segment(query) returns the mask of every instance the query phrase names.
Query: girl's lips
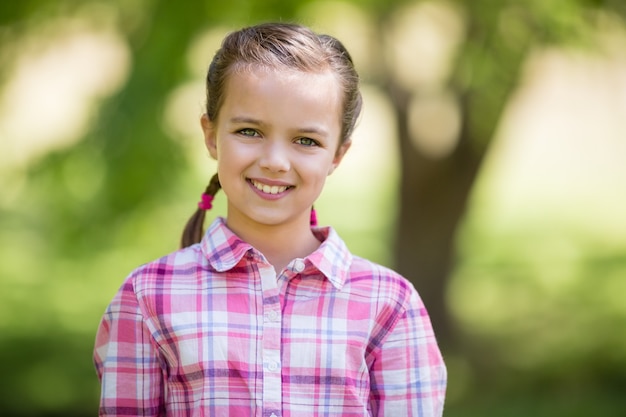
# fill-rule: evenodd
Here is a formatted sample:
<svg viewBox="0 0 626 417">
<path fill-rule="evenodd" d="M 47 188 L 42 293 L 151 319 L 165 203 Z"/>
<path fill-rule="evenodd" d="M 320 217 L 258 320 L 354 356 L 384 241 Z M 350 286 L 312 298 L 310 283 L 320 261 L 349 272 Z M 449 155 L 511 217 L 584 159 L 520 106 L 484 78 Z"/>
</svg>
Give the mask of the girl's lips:
<svg viewBox="0 0 626 417">
<path fill-rule="evenodd" d="M 258 191 L 264 194 L 273 196 L 277 196 L 283 193 L 289 189 L 293 188 L 293 186 L 282 183 L 278 183 L 274 181 L 263 181 L 263 182 L 253 179 L 248 179 L 248 182 Z"/>
</svg>

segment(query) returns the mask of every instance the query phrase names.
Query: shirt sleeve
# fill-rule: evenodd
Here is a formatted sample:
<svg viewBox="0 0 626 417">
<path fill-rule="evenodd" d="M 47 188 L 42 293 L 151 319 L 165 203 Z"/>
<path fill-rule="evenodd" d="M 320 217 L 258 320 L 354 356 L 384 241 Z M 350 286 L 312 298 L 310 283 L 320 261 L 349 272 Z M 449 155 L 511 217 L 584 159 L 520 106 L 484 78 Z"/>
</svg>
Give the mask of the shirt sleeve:
<svg viewBox="0 0 626 417">
<path fill-rule="evenodd" d="M 447 380 L 447 373 L 443 359 L 437 344 L 429 317 L 423 304 L 416 291 L 412 287 L 407 306 L 399 311 L 396 322 L 381 340 L 381 344 L 372 352 L 373 360 L 370 366 L 370 408 L 373 416 L 384 417 L 402 416 L 421 417 L 442 417 Z"/>
<path fill-rule="evenodd" d="M 131 280 L 127 280 L 106 310 L 97 332 L 94 353 L 94 363 L 101 382 L 100 416 L 155 416 L 164 415 L 163 374 L 157 348 L 145 323 Z"/>
</svg>

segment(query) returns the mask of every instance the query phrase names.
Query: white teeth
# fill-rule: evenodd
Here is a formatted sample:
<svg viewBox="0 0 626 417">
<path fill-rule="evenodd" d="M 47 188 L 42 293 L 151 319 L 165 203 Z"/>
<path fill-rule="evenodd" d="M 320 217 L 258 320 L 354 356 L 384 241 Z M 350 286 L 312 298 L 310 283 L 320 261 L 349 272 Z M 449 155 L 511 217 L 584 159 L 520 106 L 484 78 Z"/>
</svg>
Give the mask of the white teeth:
<svg viewBox="0 0 626 417">
<path fill-rule="evenodd" d="M 272 194 L 276 194 L 284 192 L 288 187 L 289 186 L 271 186 L 266 184 L 262 184 L 258 182 L 254 181 L 251 181 L 252 185 L 259 190 L 265 192 L 263 193 Z"/>
</svg>

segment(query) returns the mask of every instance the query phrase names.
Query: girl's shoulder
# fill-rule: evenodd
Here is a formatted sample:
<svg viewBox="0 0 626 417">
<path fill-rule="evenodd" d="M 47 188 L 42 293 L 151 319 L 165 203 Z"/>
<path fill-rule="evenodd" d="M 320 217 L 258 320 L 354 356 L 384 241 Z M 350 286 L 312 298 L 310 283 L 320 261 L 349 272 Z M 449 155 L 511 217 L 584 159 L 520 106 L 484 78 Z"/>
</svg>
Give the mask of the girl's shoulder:
<svg viewBox="0 0 626 417">
<path fill-rule="evenodd" d="M 346 282 L 353 291 L 366 292 L 377 298 L 383 298 L 403 304 L 416 294 L 415 288 L 409 280 L 396 271 L 390 268 L 358 256 L 354 256 L 350 267 L 350 271 Z"/>
<path fill-rule="evenodd" d="M 185 248 L 177 250 L 154 260 L 139 266 L 132 271 L 126 279 L 126 283 L 134 286 L 135 292 L 156 286 L 161 286 L 174 280 L 177 282 L 182 283 L 195 280 L 198 275 L 198 271 L 206 268 L 207 260 L 203 255 L 199 243 Z"/>
<path fill-rule="evenodd" d="M 391 268 L 356 255 L 353 255 L 352 262 L 350 266 L 350 276 L 353 277 L 372 276 L 374 278 L 381 279 L 387 282 L 398 284 L 401 284 L 409 281 L 399 273 Z"/>
</svg>

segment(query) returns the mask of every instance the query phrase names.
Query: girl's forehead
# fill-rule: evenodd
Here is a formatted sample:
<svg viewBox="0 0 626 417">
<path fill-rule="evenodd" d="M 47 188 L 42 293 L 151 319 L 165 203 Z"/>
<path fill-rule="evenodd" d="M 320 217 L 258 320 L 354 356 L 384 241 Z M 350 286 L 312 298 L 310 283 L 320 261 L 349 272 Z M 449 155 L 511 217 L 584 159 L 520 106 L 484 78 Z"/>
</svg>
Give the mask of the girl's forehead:
<svg viewBox="0 0 626 417">
<path fill-rule="evenodd" d="M 341 86 L 336 76 L 330 71 L 311 72 L 295 70 L 284 70 L 268 68 L 257 68 L 231 74 L 226 83 L 225 100 L 232 94 L 254 95 L 262 94 L 285 98 L 299 98 L 312 97 L 332 99 L 341 97 Z M 289 94 L 281 96 L 285 88 L 289 90 Z"/>
<path fill-rule="evenodd" d="M 225 83 L 222 105 L 226 103 L 233 94 L 248 97 L 261 94 L 269 98 L 283 99 L 287 100 L 301 98 L 315 98 L 319 101 L 337 100 L 337 104 L 343 102 L 343 90 L 339 78 L 331 70 L 311 71 L 254 66 L 248 66 L 247 68 L 236 71 L 230 74 Z M 286 88 L 291 94 L 285 95 L 278 94 Z"/>
</svg>

